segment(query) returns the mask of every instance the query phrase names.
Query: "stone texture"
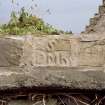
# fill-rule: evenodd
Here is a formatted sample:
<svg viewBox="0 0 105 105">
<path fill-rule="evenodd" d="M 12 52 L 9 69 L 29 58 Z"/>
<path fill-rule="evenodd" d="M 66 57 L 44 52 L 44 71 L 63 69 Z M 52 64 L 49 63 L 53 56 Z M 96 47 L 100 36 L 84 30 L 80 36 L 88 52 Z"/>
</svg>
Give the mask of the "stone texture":
<svg viewBox="0 0 105 105">
<path fill-rule="evenodd" d="M 0 38 L 0 90 L 19 88 L 26 87 L 37 87 L 35 88 L 42 87 L 50 87 L 55 88 L 59 87 L 59 89 L 61 88 L 78 89 L 96 89 L 98 90 L 105 89 L 105 40 L 104 38 L 100 39 L 96 37 L 96 39 L 92 39 L 89 35 L 89 37 L 85 35 L 80 37 L 63 35 L 60 36 L 58 35 L 49 36 L 51 35 L 47 36 L 39 37 L 28 36 L 20 37 L 8 37 Z"/>
<path fill-rule="evenodd" d="M 7 38 L 2 39 L 4 38 L 0 38 L 0 67 L 16 66 L 18 66 L 20 61 L 19 61 L 22 55 L 22 44 L 23 46 L 22 42 L 14 39 L 15 40 Z"/>
<path fill-rule="evenodd" d="M 87 34 L 92 33 L 100 33 L 98 34 L 103 33 L 105 32 L 105 1 L 103 0 L 103 4 L 100 6 L 99 7 L 99 12 L 95 14 L 95 16 L 94 17 L 90 19 L 90 22 L 88 26 L 86 26 L 86 28 L 85 32 L 82 33 L 89 33 Z"/>
</svg>

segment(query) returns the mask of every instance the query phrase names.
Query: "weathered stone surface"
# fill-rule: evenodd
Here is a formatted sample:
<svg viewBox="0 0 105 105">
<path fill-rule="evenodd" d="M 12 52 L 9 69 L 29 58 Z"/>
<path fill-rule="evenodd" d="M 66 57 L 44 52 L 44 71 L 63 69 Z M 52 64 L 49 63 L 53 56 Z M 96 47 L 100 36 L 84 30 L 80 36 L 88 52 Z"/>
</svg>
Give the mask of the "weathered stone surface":
<svg viewBox="0 0 105 105">
<path fill-rule="evenodd" d="M 66 37 L 62 36 L 57 36 L 51 37 L 53 36 L 50 36 L 46 37 L 42 37 L 44 38 L 38 37 L 32 37 L 32 38 L 28 40 L 28 39 L 25 40 L 25 44 L 23 57 L 22 61 L 23 59 L 22 63 L 25 63 L 22 65 L 32 65 L 36 67 L 39 66 L 66 66 L 71 67 L 77 65 L 76 62 L 77 62 L 77 58 L 78 54 L 77 54 L 79 50 L 79 38 Z M 75 50 L 74 48 L 75 46 Z"/>
<path fill-rule="evenodd" d="M 23 44 L 22 41 L 17 40 L 8 38 L 0 38 L 0 67 L 16 66 L 18 66 L 20 61 L 20 59 L 22 55 L 22 51 L 23 47 L 22 49 Z"/>
<path fill-rule="evenodd" d="M 24 47 L 23 56 L 21 60 L 21 62 L 23 66 L 25 65 L 33 67 L 45 67 L 49 66 L 62 67 L 79 67 L 83 66 L 96 67 L 94 66 L 102 67 L 104 66 L 105 58 L 105 53 L 104 55 L 105 49 L 105 41 L 104 39 L 98 40 L 93 40 L 87 41 L 85 37 L 85 39 L 77 37 L 61 36 L 50 36 L 41 38 L 37 37 L 33 37 L 30 39 L 26 39 L 25 42 Z"/>
<path fill-rule="evenodd" d="M 105 33 L 105 1 L 103 0 L 103 3 L 100 7 L 99 5 L 99 10 L 97 14 L 94 14 L 96 15 L 92 18 L 91 18 L 88 26 L 86 26 L 86 29 L 84 33 L 89 33 L 87 34 L 94 33 L 100 33 L 98 34 L 103 33 Z"/>
<path fill-rule="evenodd" d="M 0 38 L 0 90 L 16 88 L 27 87 L 50 87 L 54 88 L 59 87 L 59 88 L 80 89 L 99 89 L 97 90 L 105 89 L 105 40 L 104 38 L 98 39 L 99 38 L 93 39 L 90 37 L 86 37 L 86 35 L 84 35 L 85 37 L 66 36 L 66 35 L 57 36 L 57 35 L 52 36 L 48 35 L 50 36 L 36 37 L 29 36 L 23 37 L 12 37 Z"/>
</svg>

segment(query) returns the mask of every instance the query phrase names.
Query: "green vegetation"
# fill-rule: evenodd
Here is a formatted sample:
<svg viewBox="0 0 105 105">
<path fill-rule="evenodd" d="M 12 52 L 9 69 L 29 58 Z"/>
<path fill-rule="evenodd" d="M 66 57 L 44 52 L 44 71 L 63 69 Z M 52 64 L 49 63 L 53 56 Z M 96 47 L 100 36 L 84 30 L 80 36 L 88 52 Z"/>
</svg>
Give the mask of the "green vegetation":
<svg viewBox="0 0 105 105">
<path fill-rule="evenodd" d="M 30 14 L 27 12 L 26 11 L 23 7 L 18 15 L 17 13 L 16 15 L 16 12 L 12 12 L 11 14 L 11 18 L 8 24 L 5 24 L 1 25 L 0 30 L 0 34 L 4 34 L 9 35 L 7 34 L 18 35 L 33 34 L 33 35 L 38 34 L 65 34 L 63 33 L 69 34 L 65 32 L 60 30 L 55 29 L 54 27 L 48 24 L 47 24 L 41 19 L 36 16 L 34 16 L 31 14 Z"/>
</svg>

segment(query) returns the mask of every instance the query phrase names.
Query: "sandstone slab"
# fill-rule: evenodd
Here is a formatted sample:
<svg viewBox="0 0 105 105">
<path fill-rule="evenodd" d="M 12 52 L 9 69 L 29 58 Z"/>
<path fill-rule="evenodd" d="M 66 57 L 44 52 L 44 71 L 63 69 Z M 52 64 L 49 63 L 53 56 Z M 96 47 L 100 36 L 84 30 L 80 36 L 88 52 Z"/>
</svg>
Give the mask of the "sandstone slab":
<svg viewBox="0 0 105 105">
<path fill-rule="evenodd" d="M 57 88 L 82 89 L 96 89 L 98 90 L 105 89 L 105 42 L 104 38 L 102 39 L 93 40 L 89 40 L 89 38 L 62 35 L 60 36 L 56 35 L 52 36 L 48 35 L 50 36 L 36 37 L 31 36 L 15 37 L 6 37 L 0 38 L 0 90 L 16 88 L 29 87 L 37 87 L 35 88 L 42 87 L 48 87 Z"/>
</svg>

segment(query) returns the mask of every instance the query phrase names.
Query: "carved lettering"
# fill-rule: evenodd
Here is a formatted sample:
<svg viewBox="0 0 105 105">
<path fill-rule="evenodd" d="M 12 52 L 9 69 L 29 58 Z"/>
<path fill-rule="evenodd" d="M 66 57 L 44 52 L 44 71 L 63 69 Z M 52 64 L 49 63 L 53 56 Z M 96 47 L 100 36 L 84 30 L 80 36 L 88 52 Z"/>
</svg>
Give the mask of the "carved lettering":
<svg viewBox="0 0 105 105">
<path fill-rule="evenodd" d="M 43 65 L 48 66 L 70 66 L 71 64 L 71 60 L 70 53 L 69 53 L 65 51 L 58 51 L 51 53 L 53 52 L 47 52 L 39 51 L 35 51 L 35 53 L 33 53 L 37 56 L 34 56 L 33 60 L 34 58 L 34 60 L 33 64 L 37 66 L 37 65 L 40 66 L 45 66 Z"/>
<path fill-rule="evenodd" d="M 47 55 L 46 53 L 47 63 L 48 64 L 50 65 L 51 64 L 57 64 L 58 56 L 56 54 L 48 53 Z"/>
<path fill-rule="evenodd" d="M 48 42 L 47 46 L 47 50 L 50 51 L 54 51 L 55 50 L 55 46 L 58 44 L 58 40 L 56 39 L 54 40 L 50 40 L 52 41 Z"/>
<path fill-rule="evenodd" d="M 44 52 L 40 51 L 36 51 L 34 55 L 36 56 L 33 56 L 34 63 L 37 65 L 45 64 L 46 60 L 46 56 Z"/>
<path fill-rule="evenodd" d="M 67 58 L 66 54 L 61 53 L 60 56 L 60 64 L 65 65 L 66 65 L 70 66 L 71 62 L 69 58 L 69 55 Z"/>
</svg>

